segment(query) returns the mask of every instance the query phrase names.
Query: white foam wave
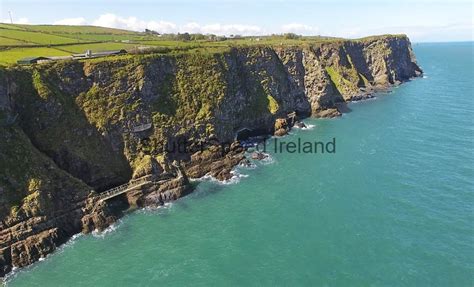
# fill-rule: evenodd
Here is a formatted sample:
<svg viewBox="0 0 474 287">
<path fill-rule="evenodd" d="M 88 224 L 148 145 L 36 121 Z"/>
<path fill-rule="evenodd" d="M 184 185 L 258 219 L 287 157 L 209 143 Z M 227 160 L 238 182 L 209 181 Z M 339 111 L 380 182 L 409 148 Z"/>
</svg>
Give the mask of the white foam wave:
<svg viewBox="0 0 474 287">
<path fill-rule="evenodd" d="M 292 127 L 292 129 L 307 130 L 311 130 L 315 128 L 315 125 L 311 124 L 308 124 L 304 123 L 305 125 L 304 127 L 300 127 L 296 125 Z"/>
<path fill-rule="evenodd" d="M 235 171 L 231 171 L 231 172 L 233 175 L 230 179 L 223 182 L 225 184 L 232 184 L 240 182 L 240 181 L 242 178 L 246 178 L 250 175 L 239 173 L 238 171 L 234 170 Z"/>
<path fill-rule="evenodd" d="M 247 165 L 242 165 L 238 167 L 242 169 L 252 170 L 257 168 L 257 165 L 255 163 L 251 162 Z M 249 155 L 248 157 L 250 157 Z"/>
<path fill-rule="evenodd" d="M 114 232 L 122 222 L 120 218 L 118 221 L 112 224 L 102 231 L 100 231 L 96 229 L 92 232 L 92 235 L 97 238 L 103 238 L 108 234 Z"/>
<path fill-rule="evenodd" d="M 362 104 L 366 102 L 367 101 L 372 101 L 377 99 L 377 96 L 375 95 L 371 95 L 373 96 L 365 98 L 358 100 L 350 101 L 350 103 L 354 105 L 357 104 Z M 385 90 L 387 91 L 382 91 L 378 92 L 379 95 L 391 93 L 393 91 Z M 400 86 L 395 86 L 392 88 L 397 88 Z M 342 113 L 342 117 L 343 116 L 347 113 Z"/>
<path fill-rule="evenodd" d="M 194 181 L 200 181 L 198 182 L 207 181 L 225 185 L 235 184 L 239 182 L 242 178 L 246 178 L 250 175 L 240 173 L 236 170 L 232 170 L 231 172 L 232 176 L 230 179 L 224 180 L 219 180 L 212 176 L 208 174 L 200 178 L 194 179 L 191 180 Z"/>
<path fill-rule="evenodd" d="M 303 127 L 302 130 L 312 130 L 317 126 L 312 124 L 307 124 L 306 127 Z"/>
<path fill-rule="evenodd" d="M 198 182 L 211 181 L 215 179 L 212 176 L 211 176 L 207 174 L 203 176 L 198 178 L 190 178 L 189 180 L 192 182 Z M 217 179 L 214 180 L 218 181 L 217 180 Z"/>
<path fill-rule="evenodd" d="M 275 160 L 270 154 L 264 153 L 267 156 L 264 159 L 260 160 L 261 163 L 265 165 L 271 164 L 275 162 Z"/>
<path fill-rule="evenodd" d="M 172 208 L 173 204 L 173 202 L 167 202 L 162 205 L 153 205 L 145 206 L 136 211 L 139 212 L 137 213 L 148 215 L 154 215 L 158 212 L 168 210 Z"/>
</svg>

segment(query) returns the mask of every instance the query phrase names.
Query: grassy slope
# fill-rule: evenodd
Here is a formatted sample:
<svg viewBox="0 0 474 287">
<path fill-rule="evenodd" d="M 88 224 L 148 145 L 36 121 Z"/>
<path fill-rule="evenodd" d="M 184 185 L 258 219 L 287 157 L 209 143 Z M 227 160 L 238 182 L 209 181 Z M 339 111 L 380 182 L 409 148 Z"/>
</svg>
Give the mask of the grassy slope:
<svg viewBox="0 0 474 287">
<path fill-rule="evenodd" d="M 21 40 L 8 38 L 2 37 L 0 35 L 0 46 L 15 46 L 20 45 L 18 46 L 29 45 L 33 45 L 33 43 Z"/>
<path fill-rule="evenodd" d="M 29 209 L 34 214 L 46 208 L 51 199 L 63 192 L 68 192 L 72 193 L 80 191 L 85 192 L 92 189 L 87 185 L 63 171 L 57 168 L 54 162 L 32 146 L 29 139 L 17 125 L 9 126 L 0 125 L 0 166 L 5 169 L 0 175 L 0 186 L 4 189 L 0 198 L 0 218 L 4 218 L 7 214 L 15 214 L 22 204 L 26 210 L 28 203 L 35 200 L 33 210 Z"/>
<path fill-rule="evenodd" d="M 61 51 L 62 50 L 73 53 L 84 53 L 86 49 L 87 50 L 98 51 L 114 50 L 127 49 L 132 49 L 139 45 L 135 44 L 119 43 L 114 42 L 110 43 L 109 42 L 105 43 L 100 43 L 81 45 L 77 45 L 65 46 L 61 47 Z"/>
<path fill-rule="evenodd" d="M 57 44 L 61 44 L 76 43 L 81 40 L 73 39 L 55 35 L 54 34 L 50 34 L 35 32 L 16 30 L 4 29 L 0 29 L 0 36 L 6 38 L 15 39 L 36 44 L 48 45 Z"/>
<path fill-rule="evenodd" d="M 52 67 L 40 66 L 23 69 L 12 69 L 8 72 L 20 83 L 18 93 L 22 96 L 15 99 L 21 107 L 20 113 L 29 117 L 20 117 L 21 124 L 25 132 L 32 140 L 39 149 L 52 158 L 60 156 L 58 151 L 68 150 L 67 156 L 71 162 L 75 162 L 78 166 L 85 162 L 95 162 L 94 167 L 88 166 L 90 171 L 100 176 L 127 178 L 127 165 L 122 158 L 114 155 L 109 146 L 102 141 L 100 136 L 94 131 L 87 120 L 77 106 L 71 96 L 63 93 L 57 86 L 61 79 L 56 76 L 55 72 L 67 67 L 73 69 L 78 67 L 66 62 L 58 62 Z M 101 170 L 92 170 L 97 167 Z"/>
</svg>

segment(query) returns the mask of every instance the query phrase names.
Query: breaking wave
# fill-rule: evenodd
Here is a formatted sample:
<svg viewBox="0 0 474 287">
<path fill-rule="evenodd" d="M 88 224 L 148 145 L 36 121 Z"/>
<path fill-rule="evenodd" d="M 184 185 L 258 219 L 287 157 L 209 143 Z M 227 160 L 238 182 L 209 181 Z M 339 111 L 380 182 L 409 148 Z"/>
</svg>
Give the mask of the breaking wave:
<svg viewBox="0 0 474 287">
<path fill-rule="evenodd" d="M 250 175 L 240 173 L 238 170 L 233 170 L 230 172 L 233 176 L 229 179 L 225 180 L 219 180 L 209 174 L 202 177 L 200 178 L 192 179 L 190 180 L 196 182 L 200 182 L 207 181 L 225 185 L 235 184 L 239 182 L 242 178 L 246 178 Z"/>
<path fill-rule="evenodd" d="M 103 238 L 108 234 L 113 232 L 121 225 L 122 221 L 121 219 L 118 219 L 117 222 L 116 222 L 112 224 L 102 231 L 98 231 L 96 228 L 91 234 L 96 238 Z"/>
</svg>

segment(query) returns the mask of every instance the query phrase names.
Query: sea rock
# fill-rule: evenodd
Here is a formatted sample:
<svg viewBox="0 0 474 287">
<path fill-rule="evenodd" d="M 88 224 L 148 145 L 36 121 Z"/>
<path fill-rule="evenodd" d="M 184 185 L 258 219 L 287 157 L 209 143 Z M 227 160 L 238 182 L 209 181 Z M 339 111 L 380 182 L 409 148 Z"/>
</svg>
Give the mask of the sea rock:
<svg viewBox="0 0 474 287">
<path fill-rule="evenodd" d="M 205 150 L 197 152 L 191 155 L 191 161 L 184 163 L 184 168 L 187 175 L 193 178 L 199 178 L 206 175 L 210 175 L 219 180 L 229 180 L 232 176 L 231 172 L 234 166 L 240 163 L 244 158 L 244 149 L 239 146 L 241 145 L 233 144 L 228 148 L 221 146 L 212 146 Z"/>
<path fill-rule="evenodd" d="M 280 118 L 275 120 L 274 129 L 275 130 L 274 135 L 277 136 L 283 136 L 287 134 L 289 130 L 290 126 L 289 128 L 288 122 L 286 118 Z"/>
<path fill-rule="evenodd" d="M 304 125 L 306 124 L 300 121 L 297 121 L 295 124 L 296 127 L 301 128 L 305 128 L 308 126 Z"/>
<path fill-rule="evenodd" d="M 320 118 L 332 118 L 341 116 L 341 113 L 335 108 L 330 108 L 332 109 L 328 109 L 317 112 L 319 113 L 314 114 L 315 117 Z"/>
<path fill-rule="evenodd" d="M 261 152 L 253 152 L 251 156 L 252 159 L 257 160 L 262 160 L 268 157 L 269 156 Z"/>
<path fill-rule="evenodd" d="M 283 136 L 288 134 L 288 131 L 285 129 L 279 129 L 275 131 L 274 134 L 276 136 Z"/>
</svg>

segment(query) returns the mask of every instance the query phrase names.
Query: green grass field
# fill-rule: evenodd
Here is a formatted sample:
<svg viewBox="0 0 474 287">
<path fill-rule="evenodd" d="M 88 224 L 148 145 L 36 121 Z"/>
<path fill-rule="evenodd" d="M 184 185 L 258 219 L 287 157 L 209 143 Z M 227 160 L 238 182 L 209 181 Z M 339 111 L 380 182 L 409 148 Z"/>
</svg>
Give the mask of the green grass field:
<svg viewBox="0 0 474 287">
<path fill-rule="evenodd" d="M 100 51 L 126 49 L 132 49 L 138 46 L 146 46 L 139 41 L 146 40 L 152 40 L 156 37 L 142 33 L 118 29 L 90 26 L 43 25 L 25 25 L 0 23 L 0 65 L 7 65 L 15 64 L 18 60 L 26 57 L 41 56 L 63 56 L 75 53 L 82 53 L 89 49 L 95 52 Z M 121 41 L 128 41 L 133 43 L 125 43 Z"/>
<path fill-rule="evenodd" d="M 46 33 L 25 31 L 21 30 L 0 29 L 0 37 L 5 38 L 14 39 L 31 43 L 36 44 L 48 45 L 61 44 L 76 43 L 82 40 L 73 39 Z"/>
<path fill-rule="evenodd" d="M 315 36 L 305 37 L 286 37 L 282 35 L 277 35 L 258 37 L 245 37 L 237 39 L 227 39 L 220 37 L 212 37 L 208 35 L 197 35 L 193 38 L 182 38 L 183 34 L 179 35 L 158 35 L 150 33 L 129 31 L 119 29 L 90 26 L 44 25 L 25 25 L 0 23 L 0 65 L 14 65 L 20 58 L 38 56 L 59 56 L 70 55 L 74 53 L 82 53 L 89 49 L 95 52 L 101 51 L 125 49 L 130 50 L 140 46 L 161 47 L 152 52 L 161 53 L 185 53 L 199 51 L 210 53 L 227 49 L 234 46 L 261 46 L 300 45 L 339 41 L 344 39 L 336 38 Z M 368 38 L 356 39 L 354 41 L 364 41 L 372 39 Z"/>
<path fill-rule="evenodd" d="M 82 26 L 58 25 L 34 25 L 18 24 L 14 25 L 8 24 L 0 24 L 8 27 L 14 26 L 19 29 L 22 29 L 30 31 L 35 31 L 56 34 L 66 33 L 71 34 L 112 34 L 123 35 L 127 34 L 130 35 L 134 35 L 138 33 L 136 32 L 119 29 L 84 25 Z"/>
<path fill-rule="evenodd" d="M 0 51 L 0 65 L 8 65 L 15 64 L 19 59 L 32 56 L 46 55 L 49 56 L 66 56 L 72 54 L 67 52 L 55 49 L 56 48 L 38 47 L 25 48 L 14 48 Z"/>
<path fill-rule="evenodd" d="M 117 50 L 126 49 L 124 50 L 132 49 L 136 47 L 142 45 L 133 44 L 109 42 L 105 42 L 107 43 L 100 43 L 88 44 L 64 46 L 60 47 L 62 51 L 67 51 L 73 53 L 83 53 L 87 50 L 91 50 L 93 52 L 105 51 L 110 50 Z"/>
<path fill-rule="evenodd" d="M 14 25 L 8 24 L 0 23 L 0 29 L 2 28 L 14 30 L 23 30 L 23 28 L 22 27 L 18 27 Z"/>
<path fill-rule="evenodd" d="M 15 39 L 5 38 L 0 36 L 0 46 L 18 46 L 33 45 L 33 43 L 20 40 Z"/>
<path fill-rule="evenodd" d="M 153 38 L 149 36 L 143 35 L 137 35 L 129 34 L 131 35 L 123 34 L 86 34 L 88 33 L 82 34 L 75 34 L 61 33 L 56 34 L 64 37 L 68 37 L 80 40 L 89 41 L 120 41 L 124 40 L 135 41 L 139 41 L 152 40 Z"/>
</svg>

